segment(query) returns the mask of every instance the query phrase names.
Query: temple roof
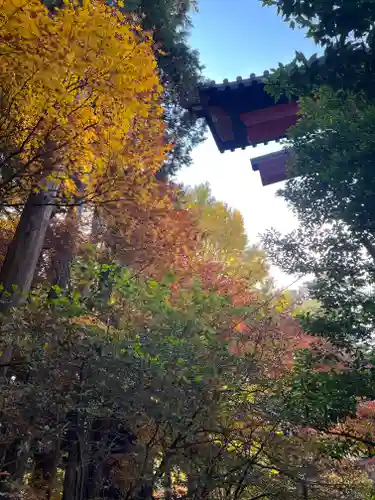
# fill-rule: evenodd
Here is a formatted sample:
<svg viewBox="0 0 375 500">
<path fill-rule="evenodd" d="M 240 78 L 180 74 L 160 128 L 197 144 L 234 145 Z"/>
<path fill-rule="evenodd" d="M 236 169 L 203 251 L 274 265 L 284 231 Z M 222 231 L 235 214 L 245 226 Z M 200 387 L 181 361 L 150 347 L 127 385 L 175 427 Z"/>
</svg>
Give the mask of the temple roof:
<svg viewBox="0 0 375 500">
<path fill-rule="evenodd" d="M 285 109 L 289 103 L 288 99 L 283 95 L 277 102 L 265 91 L 265 79 L 270 74 L 266 70 L 262 76 L 251 74 L 249 78 L 238 77 L 235 81 L 224 80 L 222 84 L 213 81 L 205 83 L 198 88 L 198 97 L 195 102 L 191 104 L 190 109 L 199 117 L 205 118 L 217 145 L 218 149 L 222 152 L 239 148 L 243 149 L 250 145 L 254 146 L 274 140 L 278 140 L 285 136 L 285 131 L 282 125 L 283 120 L 287 121 L 295 113 L 293 109 Z M 274 126 L 278 119 L 280 127 Z"/>
<path fill-rule="evenodd" d="M 249 78 L 245 78 L 238 76 L 235 81 L 229 81 L 228 79 L 224 79 L 222 83 L 218 83 L 213 80 L 207 82 L 200 86 L 200 90 L 212 88 L 216 88 L 219 90 L 234 89 L 238 88 L 242 86 L 250 86 L 256 83 L 265 83 L 265 78 L 269 76 L 269 72 L 266 70 L 262 76 L 256 76 L 253 72 Z"/>
<path fill-rule="evenodd" d="M 213 80 L 206 82 L 198 87 L 198 95 L 196 101 L 190 105 L 190 109 L 194 111 L 199 115 L 202 113 L 205 99 L 205 96 L 214 94 L 217 92 L 221 93 L 224 92 L 226 93 L 232 90 L 237 92 L 249 87 L 261 85 L 263 89 L 265 82 L 265 78 L 269 75 L 269 71 L 265 71 L 263 76 L 257 76 L 253 73 L 249 78 L 243 78 L 239 75 L 234 82 L 227 79 L 224 79 L 222 83 L 218 83 Z"/>
</svg>

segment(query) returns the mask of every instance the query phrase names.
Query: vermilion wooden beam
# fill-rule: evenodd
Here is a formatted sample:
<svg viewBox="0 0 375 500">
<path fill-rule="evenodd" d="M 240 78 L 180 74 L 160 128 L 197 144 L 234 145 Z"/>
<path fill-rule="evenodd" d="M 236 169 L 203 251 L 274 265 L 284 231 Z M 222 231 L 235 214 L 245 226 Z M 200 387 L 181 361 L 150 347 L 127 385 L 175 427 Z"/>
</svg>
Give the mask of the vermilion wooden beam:
<svg viewBox="0 0 375 500">
<path fill-rule="evenodd" d="M 251 160 L 252 167 L 254 171 L 259 171 L 261 178 L 262 183 L 264 186 L 272 184 L 286 180 L 288 178 L 287 169 L 287 163 L 290 157 L 291 153 L 290 151 L 283 150 L 258 157 Z"/>
<path fill-rule="evenodd" d="M 243 121 L 247 128 L 248 137 L 251 144 L 257 144 L 272 141 L 284 136 L 289 128 L 297 123 L 297 119 L 298 105 L 295 101 L 290 103 L 282 104 L 256 111 L 241 114 L 241 120 Z"/>
<path fill-rule="evenodd" d="M 221 152 L 228 151 L 233 151 L 238 148 L 245 148 L 250 145 L 255 146 L 259 144 L 277 140 L 285 137 L 288 128 L 296 123 L 297 119 L 298 105 L 294 99 L 290 100 L 283 96 L 276 102 L 265 90 L 265 76 L 261 77 L 252 76 L 248 79 L 238 78 L 236 82 L 229 82 L 225 80 L 222 85 L 212 82 L 202 86 L 198 89 L 199 97 L 195 103 L 189 107 L 197 116 L 205 118 L 209 126 L 218 148 Z"/>
<path fill-rule="evenodd" d="M 266 71 L 264 76 L 258 77 L 252 75 L 247 79 L 238 78 L 235 82 L 224 81 L 223 84 L 209 83 L 202 86 L 198 89 L 199 97 L 189 108 L 199 117 L 205 118 L 208 124 L 220 152 L 233 151 L 238 148 L 245 148 L 250 145 L 254 146 L 272 141 L 276 141 L 286 136 L 287 130 L 296 123 L 298 116 L 298 104 L 295 99 L 288 100 L 284 95 L 276 102 L 265 88 L 265 79 L 268 75 Z M 264 186 L 279 182 L 287 179 L 287 163 L 289 154 L 286 150 L 252 159 L 252 165 L 253 169 L 260 172 L 261 179 Z"/>
</svg>

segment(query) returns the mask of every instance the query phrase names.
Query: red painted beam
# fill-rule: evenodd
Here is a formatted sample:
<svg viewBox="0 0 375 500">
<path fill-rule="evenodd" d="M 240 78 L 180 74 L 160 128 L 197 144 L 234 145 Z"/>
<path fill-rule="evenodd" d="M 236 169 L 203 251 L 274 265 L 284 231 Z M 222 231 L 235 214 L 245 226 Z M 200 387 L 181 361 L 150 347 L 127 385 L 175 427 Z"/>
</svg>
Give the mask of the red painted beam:
<svg viewBox="0 0 375 500">
<path fill-rule="evenodd" d="M 241 121 L 246 125 L 247 129 L 248 137 L 250 144 L 255 145 L 265 142 L 273 141 L 285 136 L 288 129 L 292 126 L 296 124 L 298 116 L 298 104 L 295 102 L 290 102 L 286 104 L 282 104 L 267 108 L 251 112 L 244 113 L 240 115 Z"/>
<path fill-rule="evenodd" d="M 251 160 L 252 167 L 254 171 L 259 171 L 261 178 L 262 183 L 264 186 L 272 184 L 286 180 L 288 178 L 287 171 L 287 163 L 290 156 L 290 151 L 282 150 L 277 152 L 255 158 Z"/>
<path fill-rule="evenodd" d="M 229 82 L 225 80 L 222 85 L 212 82 L 199 86 L 197 100 L 189 105 L 189 109 L 200 118 L 205 118 L 220 152 L 233 151 L 238 148 L 244 148 L 280 139 L 285 136 L 288 128 L 296 123 L 298 115 L 298 106 L 295 98 L 289 99 L 285 96 L 281 96 L 277 103 L 271 95 L 267 93 L 265 79 L 268 74 L 266 71 L 263 77 L 258 77 L 251 75 L 249 79 L 237 78 L 237 82 Z"/>
</svg>

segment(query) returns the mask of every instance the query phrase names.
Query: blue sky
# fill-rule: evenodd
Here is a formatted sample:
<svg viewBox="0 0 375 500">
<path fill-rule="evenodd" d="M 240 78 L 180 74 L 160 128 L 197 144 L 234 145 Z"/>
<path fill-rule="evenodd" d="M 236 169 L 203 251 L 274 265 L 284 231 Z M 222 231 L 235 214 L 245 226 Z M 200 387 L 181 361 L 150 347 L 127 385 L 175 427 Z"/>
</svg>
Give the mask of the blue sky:
<svg viewBox="0 0 375 500">
<path fill-rule="evenodd" d="M 191 39 L 191 45 L 200 51 L 202 62 L 206 66 L 205 75 L 209 78 L 220 81 L 226 78 L 232 80 L 239 76 L 246 77 L 253 73 L 262 74 L 264 70 L 274 67 L 278 62 L 287 63 L 293 58 L 296 49 L 310 55 L 316 51 L 311 41 L 305 38 L 304 33 L 300 30 L 291 30 L 288 25 L 277 15 L 275 8 L 262 7 L 261 2 L 257 0 L 199 0 L 199 11 L 194 17 L 194 28 Z"/>
<path fill-rule="evenodd" d="M 235 80 L 237 76 L 247 77 L 252 73 L 260 75 L 263 71 L 277 66 L 278 62 L 287 63 L 292 59 L 296 50 L 303 51 L 308 57 L 318 50 L 301 30 L 293 30 L 277 16 L 276 9 L 262 6 L 260 0 L 199 0 L 199 11 L 194 17 L 194 27 L 191 38 L 191 45 L 199 50 L 202 62 L 205 66 L 204 76 L 220 83 L 225 78 Z M 250 162 L 251 158 L 277 150 L 280 146 L 272 143 L 243 151 L 219 153 L 211 136 L 209 134 L 206 142 L 199 146 L 193 154 L 194 161 L 192 166 L 179 172 L 178 179 L 187 185 L 194 185 L 204 182 L 209 182 L 214 196 L 241 211 L 250 243 L 258 241 L 258 235 L 272 226 L 283 232 L 287 232 L 295 227 L 296 221 L 283 200 L 274 195 L 281 184 L 265 187 L 261 185 L 259 174 L 252 171 Z M 274 270 L 275 277 L 281 285 L 286 286 L 294 279 Z"/>
</svg>

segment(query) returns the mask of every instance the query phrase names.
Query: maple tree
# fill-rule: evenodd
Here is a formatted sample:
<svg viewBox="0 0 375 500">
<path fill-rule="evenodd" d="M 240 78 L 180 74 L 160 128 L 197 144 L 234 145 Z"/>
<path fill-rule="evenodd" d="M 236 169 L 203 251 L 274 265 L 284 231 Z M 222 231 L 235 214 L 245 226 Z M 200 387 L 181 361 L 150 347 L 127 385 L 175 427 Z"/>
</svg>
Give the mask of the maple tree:
<svg viewBox="0 0 375 500">
<path fill-rule="evenodd" d="M 147 275 L 162 276 L 167 270 L 177 270 L 187 266 L 197 247 L 196 243 L 198 232 L 194 216 L 189 210 L 185 210 L 176 204 L 176 189 L 171 185 L 167 185 L 163 182 L 150 184 L 138 193 L 136 189 L 132 190 L 127 200 L 121 201 L 116 204 L 106 204 L 98 207 L 96 215 L 99 225 L 97 233 L 93 240 L 96 246 L 100 246 L 101 260 L 108 262 L 116 262 L 122 265 L 130 266 L 137 272 Z"/>
<path fill-rule="evenodd" d="M 69 197 L 77 192 L 75 182 L 79 180 L 86 185 L 85 190 L 91 193 L 90 186 L 107 172 L 131 164 L 131 139 L 129 132 L 136 134 L 143 144 L 137 168 L 146 168 L 145 160 L 150 151 L 146 148 L 152 144 L 153 124 L 162 131 L 162 122 L 155 119 L 161 112 L 158 102 L 161 89 L 151 48 L 151 40 L 144 33 L 137 35 L 137 29 L 126 17 L 104 5 L 87 2 L 78 8 L 68 4 L 51 17 L 45 7 L 37 0 L 25 6 L 4 1 L 1 6 L 3 19 L 1 35 L 3 41 L 1 83 L 3 104 L 1 136 L 3 156 L 1 166 L 4 171 L 1 194 L 5 204 L 15 181 L 17 189 L 37 188 L 43 178 L 49 176 L 64 184 L 64 194 Z M 146 137 L 141 126 L 136 130 L 137 122 L 148 117 L 149 133 Z M 132 66 L 132 61 L 138 61 L 138 65 Z M 93 23 L 86 25 L 89 18 Z"/>
<path fill-rule="evenodd" d="M 196 93 L 197 86 L 203 79 L 201 72 L 203 68 L 197 51 L 191 48 L 188 40 L 192 25 L 192 13 L 199 9 L 196 1 L 184 0 L 129 0 L 123 3 L 112 4 L 122 12 L 128 14 L 147 32 L 152 34 L 154 52 L 158 65 L 158 73 L 164 88 L 163 96 L 164 118 L 166 125 L 166 142 L 173 144 L 173 148 L 169 150 L 165 161 L 157 174 L 159 180 L 164 180 L 169 176 L 175 174 L 177 170 L 190 165 L 192 160 L 191 155 L 193 148 L 199 144 L 204 138 L 205 124 L 204 120 L 197 120 L 186 108 Z M 62 0 L 43 0 L 50 10 L 63 5 Z"/>
<path fill-rule="evenodd" d="M 25 487 L 26 494 L 37 493 L 39 500 L 61 488 L 64 498 L 74 499 L 102 497 L 157 498 L 158 492 L 179 491 L 182 498 L 244 498 L 268 497 L 287 498 L 298 493 L 303 475 L 301 457 L 307 450 L 318 459 L 318 448 L 284 432 L 284 422 L 270 401 L 275 374 L 263 369 L 275 365 L 276 357 L 269 358 L 264 346 L 271 346 L 277 321 L 260 321 L 258 304 L 249 303 L 242 311 L 252 329 L 251 339 L 245 339 L 255 347 L 242 356 L 232 354 L 225 337 L 237 320 L 239 312 L 233 305 L 231 295 L 205 291 L 198 283 L 187 289 L 173 290 L 174 277 L 166 276 L 161 280 L 134 278 L 130 270 L 107 266 L 113 278 L 112 296 L 103 301 L 100 279 L 103 266 L 87 254 L 73 267 L 72 278 L 78 289 L 83 278 L 90 282 L 90 298 L 74 293 L 70 299 L 60 296 L 52 300 L 38 293 L 30 303 L 2 320 L 2 347 L 23 331 L 22 339 L 2 380 L 3 421 L 6 431 L 0 440 L 1 450 L 4 455 L 3 469 L 7 474 L 0 483 L 1 492 L 16 494 Z M 332 471 L 337 469 L 334 462 L 315 464 L 315 489 L 319 490 L 322 498 L 338 498 L 346 491 L 336 477 L 326 489 L 324 474 L 329 463 Z M 350 499 L 367 486 L 363 479 L 355 483 L 357 493 L 345 484 Z M 63 483 L 59 483 L 59 468 L 65 471 Z M 280 344 L 274 334 L 275 350 L 280 351 Z M 34 408 L 32 420 L 28 410 Z M 31 478 L 23 485 L 25 475 Z M 108 304 L 113 315 L 108 316 Z"/>
<path fill-rule="evenodd" d="M 359 452 L 365 458 L 372 452 L 365 447 L 372 421 L 371 407 L 373 371 L 369 352 L 362 361 L 350 350 L 350 357 L 303 331 L 290 295 L 271 286 L 264 252 L 248 243 L 241 214 L 213 198 L 207 186 L 188 189 L 168 183 L 164 174 L 189 161 L 191 146 L 199 140 L 200 128 L 187 120 L 181 106 L 199 79 L 199 57 L 187 47 L 190 2 L 165 0 L 155 9 L 155 2 L 133 0 L 127 5 L 88 1 L 78 4 L 66 3 L 50 10 L 36 0 L 24 3 L 0 0 L 0 84 L 2 104 L 0 117 L 1 175 L 0 251 L 4 260 L 0 278 L 7 292 L 29 292 L 27 302 L 20 303 L 15 293 L 0 318 L 0 496 L 8 500 L 96 500 L 141 500 L 187 498 L 198 500 L 312 499 L 369 500 L 373 490 L 365 473 L 358 468 L 350 455 Z M 174 150 L 165 144 L 171 136 Z M 37 242 L 31 259 L 30 244 Z M 311 416 L 304 420 L 306 406 Z"/>
<path fill-rule="evenodd" d="M 183 205 L 190 209 L 196 220 L 199 233 L 200 252 L 203 260 L 220 262 L 227 275 L 242 280 L 243 289 L 246 289 L 245 281 L 248 287 L 253 287 L 258 283 L 263 283 L 266 279 L 268 269 L 264 253 L 257 245 L 250 245 L 246 235 L 243 218 L 240 212 L 232 209 L 224 203 L 217 200 L 213 197 L 210 188 L 206 183 L 184 190 L 182 197 Z"/>
<path fill-rule="evenodd" d="M 20 5 L 4 0 L 1 5 L 2 19 L 0 36 L 2 43 L 0 84 L 2 100 L 2 111 L 0 136 L 2 155 L 1 160 L 2 178 L 0 189 L 3 205 L 23 202 L 30 192 L 15 235 L 4 262 L 0 279 L 9 294 L 14 286 L 18 289 L 18 295 L 13 293 L 14 300 L 29 290 L 35 267 L 55 205 L 60 202 L 72 204 L 122 198 L 127 179 L 152 177 L 163 163 L 165 152 L 162 112 L 159 100 L 162 91 L 156 69 L 151 38 L 116 9 L 100 3 L 85 2 L 82 6 L 66 5 L 51 16 L 46 8 L 38 1 Z M 21 255 L 27 254 L 27 267 L 23 266 Z M 28 240 L 21 241 L 26 234 L 31 235 Z"/>
</svg>

